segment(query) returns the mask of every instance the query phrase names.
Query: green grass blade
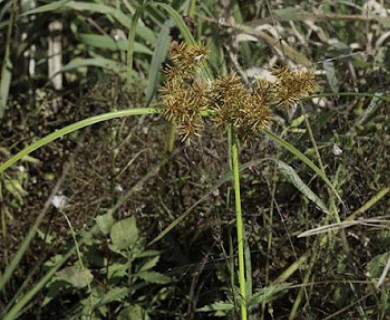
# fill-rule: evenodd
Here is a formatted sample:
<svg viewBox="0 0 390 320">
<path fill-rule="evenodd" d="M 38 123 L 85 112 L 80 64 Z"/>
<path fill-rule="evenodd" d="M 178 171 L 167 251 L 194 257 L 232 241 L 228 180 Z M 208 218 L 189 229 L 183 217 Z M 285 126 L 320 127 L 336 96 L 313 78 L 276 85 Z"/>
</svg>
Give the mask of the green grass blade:
<svg viewBox="0 0 390 320">
<path fill-rule="evenodd" d="M 77 69 L 82 67 L 86 67 L 91 66 L 99 67 L 110 70 L 116 73 L 116 74 L 120 74 L 123 69 L 123 67 L 117 62 L 113 60 L 104 58 L 102 57 L 97 57 L 93 58 L 76 58 L 71 61 L 62 68 L 59 72 L 65 72 L 70 70 Z"/>
<path fill-rule="evenodd" d="M 131 20 L 131 22 L 128 37 L 127 61 L 127 85 L 130 89 L 132 83 L 132 79 L 133 59 L 134 49 L 135 37 L 137 26 L 138 20 L 141 16 L 142 12 L 146 9 L 146 4 L 143 5 L 137 8 Z"/>
<path fill-rule="evenodd" d="M 8 97 L 11 84 L 12 76 L 12 64 L 10 58 L 10 54 L 12 38 L 12 31 L 15 20 L 16 12 L 16 8 L 18 1 L 14 0 L 10 8 L 11 12 L 10 17 L 8 22 L 8 26 L 6 36 L 5 49 L 1 71 L 0 80 L 0 119 L 2 119 L 7 105 Z"/>
<path fill-rule="evenodd" d="M 163 110 L 158 108 L 136 108 L 134 109 L 129 109 L 111 112 L 88 118 L 72 124 L 50 134 L 42 138 L 28 146 L 12 157 L 5 162 L 0 166 L 0 174 L 15 163 L 32 152 L 61 137 L 68 134 L 78 130 L 100 122 L 109 120 L 113 119 L 137 115 L 158 114 L 163 112 Z"/>
<path fill-rule="evenodd" d="M 171 20 L 167 20 L 164 24 L 157 38 L 157 41 L 153 55 L 149 71 L 147 86 L 145 90 L 145 98 L 147 105 L 151 102 L 156 91 L 156 87 L 159 82 L 159 77 L 163 62 L 166 58 L 166 56 L 169 46 L 170 39 L 169 34 L 169 28 L 172 24 Z"/>
<path fill-rule="evenodd" d="M 9 91 L 11 83 L 12 75 L 11 71 L 12 69 L 12 65 L 10 59 L 6 56 L 3 61 L 2 70 L 1 68 L 0 89 L 0 119 L 3 118 L 7 104 Z"/>
<path fill-rule="evenodd" d="M 130 17 L 121 11 L 111 6 L 100 3 L 93 3 L 89 2 L 75 1 L 64 0 L 55 2 L 36 8 L 23 14 L 26 15 L 37 14 L 49 12 L 55 12 L 59 10 L 65 10 L 86 11 L 93 13 L 105 14 L 113 18 L 117 21 L 123 26 L 129 29 L 132 21 Z M 146 41 L 150 43 L 155 43 L 156 39 L 153 31 L 149 28 L 144 25 L 139 25 L 137 33 Z"/>
<path fill-rule="evenodd" d="M 298 190 L 310 200 L 319 208 L 325 213 L 330 213 L 326 206 L 320 198 L 304 183 L 296 172 L 293 167 L 290 166 L 284 162 L 276 159 L 272 159 L 276 163 L 279 170 L 285 178 L 289 180 Z"/>
<path fill-rule="evenodd" d="M 152 5 L 157 6 L 158 6 L 162 8 L 168 12 L 168 13 L 172 18 L 175 22 L 176 25 L 179 29 L 186 42 L 190 44 L 195 44 L 195 42 L 194 38 L 191 33 L 191 32 L 185 23 L 181 15 L 174 9 L 170 6 L 166 4 L 162 3 L 155 3 Z"/>
<path fill-rule="evenodd" d="M 71 1 L 72 0 L 63 0 L 59 1 L 55 1 L 50 3 L 46 5 L 43 5 L 37 8 L 35 8 L 22 14 L 22 16 L 24 15 L 28 15 L 37 14 L 55 11 L 60 9 L 64 7 L 67 3 Z"/>
<path fill-rule="evenodd" d="M 193 44 L 196 43 L 190 31 L 186 25 L 183 19 L 178 12 L 168 5 L 161 3 L 147 3 L 137 8 L 132 18 L 128 39 L 127 65 L 127 83 L 130 87 L 132 80 L 133 56 L 134 51 L 134 47 L 135 37 L 138 21 L 148 5 L 156 6 L 160 6 L 170 14 L 186 41 Z"/>
<path fill-rule="evenodd" d="M 323 180 L 336 196 L 339 200 L 341 204 L 345 205 L 341 197 L 333 185 L 325 174 L 308 158 L 301 152 L 293 146 L 275 134 L 268 130 L 264 130 L 263 132 L 269 137 L 272 139 L 304 163 L 311 169 Z"/>
</svg>

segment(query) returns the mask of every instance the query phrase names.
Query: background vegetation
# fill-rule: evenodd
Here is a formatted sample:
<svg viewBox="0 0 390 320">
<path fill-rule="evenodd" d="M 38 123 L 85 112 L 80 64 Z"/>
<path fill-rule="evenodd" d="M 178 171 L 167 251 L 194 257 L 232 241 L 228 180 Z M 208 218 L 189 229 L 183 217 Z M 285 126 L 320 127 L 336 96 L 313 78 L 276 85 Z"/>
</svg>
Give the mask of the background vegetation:
<svg viewBox="0 0 390 320">
<path fill-rule="evenodd" d="M 210 48 L 209 72 L 214 78 L 235 72 L 247 87 L 273 67 L 288 64 L 291 68 L 304 67 L 315 69 L 318 92 L 290 109 L 276 107 L 271 131 L 301 151 L 325 172 L 342 199 L 343 204 L 313 171 L 289 152 L 261 133 L 241 143 L 241 195 L 247 240 L 246 257 L 250 297 L 250 316 L 257 319 L 390 319 L 390 216 L 389 205 L 390 95 L 390 8 L 386 1 L 164 1 L 163 5 L 150 1 L 125 0 L 77 1 L 36 1 L 2 0 L 0 4 L 1 81 L 0 86 L 0 159 L 2 164 L 13 155 L 46 135 L 83 119 L 113 111 L 141 108 L 162 107 L 158 89 L 163 82 L 162 70 L 168 62 L 166 56 L 172 39 L 187 39 L 186 32 Z M 234 198 L 229 162 L 226 131 L 214 129 L 207 121 L 201 138 L 188 145 L 177 139 L 171 144 L 172 126 L 161 116 L 152 112 L 147 116 L 118 118 L 92 125 L 64 136 L 35 151 L 5 171 L 1 170 L 0 204 L 1 222 L 0 247 L 0 319 L 197 319 L 218 317 L 239 319 Z M 184 37 L 174 27 L 178 22 Z"/>
</svg>

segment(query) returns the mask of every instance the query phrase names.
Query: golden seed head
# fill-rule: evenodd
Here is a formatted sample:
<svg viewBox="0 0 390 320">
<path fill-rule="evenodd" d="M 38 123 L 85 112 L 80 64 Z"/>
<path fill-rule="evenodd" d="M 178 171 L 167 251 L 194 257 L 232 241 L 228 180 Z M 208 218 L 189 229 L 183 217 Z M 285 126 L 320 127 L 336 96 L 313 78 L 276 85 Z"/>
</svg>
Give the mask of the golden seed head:
<svg viewBox="0 0 390 320">
<path fill-rule="evenodd" d="M 211 91 L 212 103 L 214 110 L 213 119 L 217 125 L 224 125 L 227 123 L 233 124 L 236 129 L 243 137 L 250 133 L 264 129 L 270 122 L 270 110 L 263 100 L 269 100 L 266 94 L 259 91 L 249 92 L 245 89 L 240 80 L 234 73 L 224 78 L 217 79 L 214 83 Z"/>
<path fill-rule="evenodd" d="M 178 130 L 179 134 L 183 136 L 183 140 L 189 141 L 194 136 L 199 136 L 203 128 L 203 121 L 200 113 L 207 108 L 208 98 L 207 100 L 208 90 L 196 77 L 197 68 L 202 61 L 206 58 L 208 51 L 206 47 L 202 45 L 188 45 L 184 43 L 172 42 L 169 58 L 171 63 L 164 69 L 166 81 L 159 91 L 160 91 L 165 109 L 165 118 L 174 123 Z"/>
<path fill-rule="evenodd" d="M 212 119 L 217 126 L 232 124 L 244 140 L 253 134 L 266 128 L 272 120 L 271 106 L 284 104 L 288 106 L 296 103 L 303 97 L 317 90 L 313 71 L 299 70 L 292 71 L 286 66 L 272 69 L 272 74 L 276 77 L 276 81 L 270 82 L 263 80 L 257 81 L 250 92 L 246 89 L 237 75 L 233 73 L 215 80 L 209 85 L 199 79 L 197 72 L 199 65 L 208 56 L 208 49 L 202 45 L 188 45 L 184 43 L 173 42 L 169 56 L 171 62 L 165 69 L 166 83 L 159 89 L 165 109 L 165 118 L 175 124 L 183 141 L 189 142 L 192 137 L 200 137 L 203 127 L 202 111 L 212 109 Z"/>
<path fill-rule="evenodd" d="M 317 87 L 315 83 L 315 76 L 313 71 L 300 69 L 292 71 L 287 67 L 280 67 L 282 68 L 273 69 L 272 72 L 279 80 L 275 83 L 276 93 L 276 101 L 278 104 L 282 104 L 290 106 L 298 102 L 302 98 L 307 95 L 316 91 Z"/>
</svg>

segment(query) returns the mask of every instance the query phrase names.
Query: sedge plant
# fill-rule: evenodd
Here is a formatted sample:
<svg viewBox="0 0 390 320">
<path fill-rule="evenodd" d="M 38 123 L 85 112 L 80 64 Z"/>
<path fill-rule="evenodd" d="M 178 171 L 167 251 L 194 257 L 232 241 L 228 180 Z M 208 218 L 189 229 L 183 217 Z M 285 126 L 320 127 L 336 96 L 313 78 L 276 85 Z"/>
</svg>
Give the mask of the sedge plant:
<svg viewBox="0 0 390 320">
<path fill-rule="evenodd" d="M 199 75 L 202 63 L 207 57 L 207 48 L 202 45 L 188 45 L 184 43 L 173 42 L 169 57 L 170 64 L 165 69 L 166 81 L 160 90 L 165 110 L 164 114 L 167 120 L 173 123 L 182 139 L 188 143 L 195 137 L 201 137 L 204 119 L 206 114 L 219 127 L 227 128 L 229 136 L 229 146 L 235 196 L 236 226 L 237 237 L 241 319 L 246 320 L 248 316 L 247 293 L 246 294 L 247 280 L 252 275 L 246 274 L 245 261 L 249 261 L 245 256 L 244 244 L 246 240 L 242 214 L 240 190 L 239 147 L 240 138 L 246 140 L 266 129 L 272 121 L 272 107 L 279 105 L 291 106 L 296 103 L 303 97 L 315 91 L 316 87 L 313 72 L 308 70 L 299 70 L 293 71 L 286 67 L 282 67 L 271 70 L 275 81 L 258 80 L 250 90 L 246 89 L 237 75 L 233 74 L 218 78 L 210 83 L 204 83 Z"/>
<path fill-rule="evenodd" d="M 241 319 L 247 320 L 252 298 L 247 296 L 247 279 L 252 275 L 246 274 L 245 261 L 249 261 L 245 254 L 249 255 L 249 250 L 245 250 L 245 233 L 242 215 L 240 189 L 240 172 L 239 151 L 240 141 L 245 141 L 262 132 L 293 154 L 318 174 L 336 195 L 340 199 L 332 184 L 319 168 L 303 154 L 285 141 L 267 129 L 272 121 L 272 108 L 281 105 L 289 106 L 296 103 L 302 98 L 316 89 L 313 72 L 308 70 L 291 70 L 285 66 L 272 70 L 274 81 L 270 82 L 262 80 L 257 81 L 250 90 L 241 83 L 238 75 L 232 74 L 209 81 L 203 80 L 200 75 L 207 59 L 208 48 L 201 44 L 188 44 L 174 42 L 171 47 L 169 59 L 170 63 L 165 70 L 165 81 L 160 90 L 163 108 L 138 108 L 111 112 L 93 117 L 74 123 L 47 136 L 33 143 L 0 165 L 0 174 L 16 162 L 34 151 L 63 136 L 102 121 L 129 116 L 141 116 L 153 114 L 163 114 L 168 121 L 174 124 L 181 139 L 184 143 L 189 143 L 195 138 L 201 138 L 204 127 L 205 118 L 209 118 L 216 127 L 226 129 L 228 133 L 230 161 L 234 185 L 235 197 L 238 263 Z M 13 265 L 3 275 L 0 287 L 0 291 L 9 280 L 20 260 L 19 256 L 14 258 Z M 159 235 L 151 243 L 158 241 L 184 219 L 187 213 L 172 223 Z"/>
</svg>

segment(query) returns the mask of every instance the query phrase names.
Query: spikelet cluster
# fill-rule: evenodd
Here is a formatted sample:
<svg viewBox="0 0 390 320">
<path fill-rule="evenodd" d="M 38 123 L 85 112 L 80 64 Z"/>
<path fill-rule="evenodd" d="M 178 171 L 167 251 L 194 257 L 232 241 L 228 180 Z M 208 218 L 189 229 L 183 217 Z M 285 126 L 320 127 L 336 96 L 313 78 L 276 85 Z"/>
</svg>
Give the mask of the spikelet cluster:
<svg viewBox="0 0 390 320">
<path fill-rule="evenodd" d="M 301 99 L 305 96 L 316 91 L 317 87 L 315 81 L 314 73 L 312 71 L 301 69 L 292 71 L 288 67 L 284 66 L 285 67 L 274 68 L 271 73 L 276 76 L 277 80 L 274 86 L 275 96 L 275 103 L 282 104 L 287 106 L 291 106 L 297 103 Z"/>
<path fill-rule="evenodd" d="M 265 128 L 270 123 L 271 113 L 269 108 L 266 103 L 270 99 L 267 91 L 257 91 L 249 92 L 244 87 L 237 75 L 231 74 L 229 76 L 215 80 L 211 90 L 210 97 L 211 107 L 214 111 L 212 119 L 218 125 L 232 124 L 241 136 L 245 138 L 252 132 L 256 132 Z"/>
<path fill-rule="evenodd" d="M 165 108 L 165 116 L 167 120 L 171 121 L 175 124 L 182 139 L 188 141 L 195 136 L 200 136 L 203 129 L 203 122 L 202 111 L 211 111 L 211 118 L 217 126 L 233 125 L 235 129 L 244 139 L 269 126 L 272 120 L 271 107 L 279 105 L 292 106 L 305 96 L 317 90 L 313 71 L 307 70 L 291 70 L 287 67 L 274 68 L 272 72 L 276 81 L 258 80 L 251 90 L 246 89 L 237 75 L 233 74 L 216 79 L 210 84 L 206 84 L 200 80 L 197 74 L 201 64 L 207 57 L 208 51 L 206 47 L 201 45 L 190 45 L 174 42 L 171 47 L 169 56 L 170 64 L 164 69 L 166 81 L 160 90 Z"/>
<path fill-rule="evenodd" d="M 202 45 L 187 45 L 183 43 L 172 42 L 169 58 L 170 64 L 164 69 L 166 81 L 160 90 L 165 110 L 165 118 L 175 124 L 176 127 L 183 140 L 189 141 L 195 136 L 200 136 L 203 129 L 203 120 L 200 112 L 206 110 L 208 103 L 208 90 L 201 81 L 196 79 L 196 75 L 200 64 L 204 61 L 207 56 L 208 52 L 206 47 Z"/>
</svg>

